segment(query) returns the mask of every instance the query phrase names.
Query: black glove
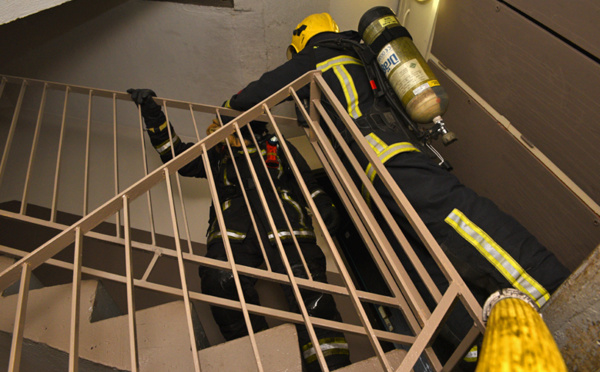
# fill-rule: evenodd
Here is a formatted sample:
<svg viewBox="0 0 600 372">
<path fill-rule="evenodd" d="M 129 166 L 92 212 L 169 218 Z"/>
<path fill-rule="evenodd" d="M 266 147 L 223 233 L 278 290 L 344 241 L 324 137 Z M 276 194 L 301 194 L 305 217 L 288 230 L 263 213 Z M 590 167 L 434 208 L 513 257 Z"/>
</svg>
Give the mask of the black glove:
<svg viewBox="0 0 600 372">
<path fill-rule="evenodd" d="M 151 97 L 156 97 L 155 92 L 150 89 L 135 89 L 131 88 L 127 90 L 135 104 L 140 107 L 142 116 L 143 117 L 147 128 L 156 128 L 166 122 L 166 118 L 161 108 Z"/>
<path fill-rule="evenodd" d="M 335 235 L 339 226 L 340 222 L 340 218 L 335 206 L 332 201 L 330 197 L 326 194 L 322 192 L 314 197 L 314 201 L 316 205 L 318 210 L 322 217 L 325 224 L 331 235 Z"/>
</svg>

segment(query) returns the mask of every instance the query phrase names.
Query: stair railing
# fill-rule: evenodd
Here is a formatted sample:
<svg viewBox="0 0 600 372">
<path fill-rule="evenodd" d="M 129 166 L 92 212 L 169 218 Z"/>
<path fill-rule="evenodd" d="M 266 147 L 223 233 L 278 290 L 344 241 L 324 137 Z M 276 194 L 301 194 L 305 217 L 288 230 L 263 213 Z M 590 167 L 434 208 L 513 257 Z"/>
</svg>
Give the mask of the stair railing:
<svg viewBox="0 0 600 372">
<path fill-rule="evenodd" d="M 134 295 L 135 288 L 144 288 L 180 297 L 184 300 L 195 371 L 201 370 L 191 313 L 192 300 L 237 310 L 244 314 L 258 370 L 264 370 L 248 315 L 255 314 L 306 325 L 313 345 L 319 345 L 314 326 L 366 336 L 383 369 L 403 371 L 411 369 L 423 353 L 434 371 L 450 371 L 468 350 L 475 339 L 484 329 L 479 305 L 430 233 L 318 72 L 314 71 L 304 75 L 242 114 L 221 107 L 157 98 L 169 120 L 171 110 L 189 111 L 197 139 L 196 144 L 169 162 L 148 171 L 141 114 L 137 111 L 144 167 L 144 177 L 119 193 L 117 102 L 126 102 L 134 108 L 127 93 L 4 76 L 0 85 L 0 100 L 8 84 L 20 85 L 0 165 L 0 187 L 7 172 L 9 158 L 27 86 L 43 87 L 19 212 L 0 210 L 0 216 L 41 224 L 62 230 L 56 236 L 29 253 L 0 245 L 0 252 L 23 257 L 0 274 L 0 291 L 21 279 L 10 360 L 10 372 L 19 370 L 28 294 L 28 282 L 33 270 L 44 263 L 73 270 L 73 299 L 71 325 L 70 370 L 78 369 L 78 317 L 81 274 L 85 274 L 126 284 L 129 320 L 131 371 L 139 370 L 137 347 Z M 386 296 L 357 289 L 336 245 L 326 228 L 295 163 L 290 160 L 290 165 L 317 223 L 320 227 L 344 285 L 335 285 L 294 277 L 289 262 L 285 259 L 286 274 L 273 272 L 267 262 L 267 270 L 235 264 L 221 210 L 215 209 L 229 261 L 218 261 L 194 253 L 181 184 L 177 171 L 199 156 L 204 160 L 212 202 L 220 206 L 206 152 L 220 143 L 226 143 L 228 151 L 232 151 L 227 138 L 232 134 L 241 135 L 241 129 L 256 118 L 271 123 L 277 135 L 282 137 L 280 125 L 298 125 L 295 119 L 273 115 L 270 109 L 291 96 L 307 123 L 306 134 L 330 180 L 391 293 Z M 71 94 L 88 95 L 82 218 L 69 226 L 57 222 L 57 201 L 64 137 L 68 101 Z M 63 107 L 52 196 L 50 217 L 47 221 L 27 215 L 29 181 L 36 152 L 48 89 L 64 91 Z M 322 104 L 323 99 L 328 101 L 345 124 L 414 228 L 448 280 L 449 286 L 445 293 L 440 292 L 354 157 Z M 103 97 L 112 100 L 114 196 L 89 213 L 90 141 L 92 137 L 92 97 Z M 239 274 L 291 286 L 300 308 L 300 314 L 246 303 L 239 280 Z M 185 262 L 232 271 L 240 301 L 229 300 L 189 290 L 184 267 Z M 430 346 L 456 301 L 461 301 L 473 319 L 473 327 L 451 357 L 443 365 Z M 302 301 L 300 287 L 346 297 L 350 300 L 361 322 L 360 326 L 310 316 Z M 121 244 L 126 252 L 125 275 L 82 266 L 84 236 Z M 166 188 L 175 249 L 160 248 L 156 241 L 152 193 L 162 185 Z M 400 309 L 414 336 L 375 329 L 366 314 L 362 302 Z M 390 226 L 393 236 L 385 235 L 322 128 L 322 122 L 326 126 Z M 145 194 L 148 208 L 151 243 L 133 241 L 131 235 L 131 203 Z M 159 257 L 164 256 L 177 259 L 181 288 L 147 281 Z M 390 238 L 398 242 L 420 275 L 436 305 L 431 311 L 392 248 Z M 200 138 L 195 117 L 199 114 L 236 116 L 208 137 Z M 155 254 L 141 279 L 133 277 L 131 253 L 134 249 Z M 398 368 L 392 367 L 381 345 L 383 341 L 403 345 L 409 350 Z M 252 166 L 251 172 L 272 229 L 276 230 L 264 196 L 263 188 L 274 187 L 272 179 L 269 185 L 261 185 Z M 305 109 L 296 92 L 308 84 L 311 91 L 310 110 Z M 111 217 L 116 223 L 115 236 L 93 230 Z M 75 250 L 73 264 L 58 260 L 54 256 L 72 245 Z M 320 367 L 328 371 L 321 348 L 315 348 Z M 181 224 L 188 244 L 188 252 L 184 252 L 181 243 Z M 242 142 L 245 160 L 251 165 L 249 148 Z M 283 258 L 285 254 L 280 238 L 275 234 L 277 246 Z M 281 143 L 286 158 L 291 159 L 288 147 Z M 180 200 L 179 210 L 175 201 L 175 194 Z M 177 193 L 172 187 L 174 177 Z"/>
</svg>

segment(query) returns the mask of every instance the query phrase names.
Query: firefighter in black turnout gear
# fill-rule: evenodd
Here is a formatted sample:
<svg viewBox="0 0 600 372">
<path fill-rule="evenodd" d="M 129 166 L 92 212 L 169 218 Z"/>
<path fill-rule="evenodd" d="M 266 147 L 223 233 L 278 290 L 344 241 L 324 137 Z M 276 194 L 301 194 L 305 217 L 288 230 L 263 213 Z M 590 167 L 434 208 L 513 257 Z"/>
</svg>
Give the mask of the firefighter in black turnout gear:
<svg viewBox="0 0 600 372">
<path fill-rule="evenodd" d="M 221 206 L 211 205 L 207 238 L 207 257 L 227 261 L 223 238 L 216 218 L 214 207 L 220 208 L 224 218 L 227 237 L 231 246 L 236 264 L 254 267 L 259 267 L 264 261 L 259 239 L 263 244 L 269 264 L 274 272 L 287 273 L 277 247 L 274 234 L 278 234 L 295 277 L 308 278 L 292 236 L 296 238 L 313 280 L 326 283 L 326 258 L 318 246 L 306 204 L 286 158 L 278 143 L 280 139 L 268 133 L 265 122 L 251 122 L 251 126 L 260 148 L 256 150 L 247 127 L 242 128 L 242 133 L 269 208 L 277 227 L 276 233 L 271 229 L 261 203 L 238 137 L 233 133 L 229 139 L 240 175 L 257 225 L 258 236 L 254 228 L 228 148 L 224 142 L 210 149 L 208 154 Z M 194 144 L 182 142 L 172 128 L 170 141 L 165 114 L 152 98 L 156 94 L 148 89 L 129 89 L 134 102 L 141 106 L 141 111 L 151 142 L 165 163 L 172 159 L 172 153 L 178 155 Z M 328 229 L 334 232 L 339 223 L 339 217 L 329 196 L 319 188 L 306 161 L 292 144 L 286 141 L 287 146 Z M 235 300 L 238 298 L 232 272 L 201 266 L 199 272 L 203 293 Z M 316 328 L 316 334 L 322 346 L 328 367 L 333 370 L 349 364 L 348 345 L 342 333 Z M 242 312 L 216 307 L 211 307 L 214 318 L 226 340 L 232 340 L 248 334 Z M 318 292 L 302 289 L 301 294 L 309 315 L 331 320 L 341 320 L 332 296 Z M 302 326 L 297 326 L 301 351 L 309 371 L 319 371 L 320 367 L 306 328 Z M 207 178 L 202 158 L 198 157 L 179 170 L 182 176 Z M 245 276 L 240 277 L 244 297 L 247 303 L 259 304 L 259 297 L 254 287 L 256 279 Z M 254 332 L 269 328 L 264 317 L 250 314 L 251 321 Z M 291 311 L 300 312 L 290 286 L 282 286 Z M 268 171 L 276 187 L 278 195 L 273 192 L 263 166 L 260 162 L 266 162 Z M 281 200 L 293 231 L 288 228 L 276 198 Z M 216 118 L 206 131 L 209 135 L 220 127 Z"/>
<path fill-rule="evenodd" d="M 247 110 L 310 70 L 320 70 L 325 80 L 401 189 L 467 284 L 481 301 L 499 288 L 514 287 L 526 293 L 541 306 L 548 300 L 550 295 L 569 275 L 569 271 L 516 220 L 502 211 L 491 201 L 478 195 L 459 181 L 454 175 L 431 160 L 399 122 L 386 120 L 386 102 L 376 99 L 363 62 L 354 49 L 344 48 L 345 42 L 360 43 L 361 38 L 357 31 L 339 32 L 338 26 L 327 13 L 309 15 L 293 31 L 292 42 L 287 51 L 288 62 L 264 74 L 228 100 L 224 106 L 238 110 Z M 445 289 L 446 281 L 398 206 L 352 137 L 344 134 L 345 128 L 327 101 L 322 101 L 356 157 L 425 265 L 428 270 L 437 271 L 439 275 L 431 274 L 441 290 Z M 465 312 L 466 318 L 461 321 L 447 320 L 455 329 L 456 341 L 460 341 L 472 323 Z M 309 86 L 297 92 L 301 99 L 309 99 Z M 403 263 L 408 263 L 401 251 L 396 249 Z M 417 275 L 412 275 L 418 287 L 420 280 Z M 371 120 L 376 116 L 381 120 Z"/>
</svg>

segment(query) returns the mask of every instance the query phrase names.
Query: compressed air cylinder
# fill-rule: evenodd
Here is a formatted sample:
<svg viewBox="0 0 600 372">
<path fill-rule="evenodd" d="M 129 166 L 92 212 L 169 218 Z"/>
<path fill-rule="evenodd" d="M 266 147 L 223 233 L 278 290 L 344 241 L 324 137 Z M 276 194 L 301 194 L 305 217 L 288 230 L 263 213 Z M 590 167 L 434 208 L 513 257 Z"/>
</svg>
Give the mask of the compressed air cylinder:
<svg viewBox="0 0 600 372">
<path fill-rule="evenodd" d="M 432 123 L 435 118 L 444 114 L 448 105 L 448 96 L 414 44 L 407 30 L 400 24 L 393 11 L 387 7 L 380 6 L 369 9 L 360 19 L 358 30 L 363 40 L 376 53 L 378 63 L 400 100 L 408 115 L 414 122 L 424 124 Z"/>
</svg>

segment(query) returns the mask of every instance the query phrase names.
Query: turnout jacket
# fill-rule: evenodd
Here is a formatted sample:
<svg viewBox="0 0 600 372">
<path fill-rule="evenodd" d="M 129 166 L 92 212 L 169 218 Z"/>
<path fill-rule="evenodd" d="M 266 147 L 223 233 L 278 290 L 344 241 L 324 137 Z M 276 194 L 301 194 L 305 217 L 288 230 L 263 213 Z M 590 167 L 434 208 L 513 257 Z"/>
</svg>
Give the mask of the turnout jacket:
<svg viewBox="0 0 600 372">
<path fill-rule="evenodd" d="M 241 111 L 245 111 L 268 97 L 285 85 L 293 81 L 309 71 L 318 70 L 322 72 L 322 76 L 348 113 L 355 121 L 361 132 L 382 159 L 388 160 L 400 153 L 419 151 L 415 144 L 411 143 L 405 130 L 399 125 L 389 129 L 384 125 L 378 126 L 366 125 L 365 120 L 375 108 L 376 101 L 379 107 L 386 104 L 380 100 L 375 100 L 373 90 L 362 61 L 353 50 L 320 45 L 320 43 L 344 39 L 359 43 L 361 39 L 357 31 L 347 31 L 342 33 L 324 32 L 312 37 L 305 48 L 284 64 L 266 73 L 226 101 L 225 106 Z M 346 134 L 346 129 L 338 118 L 330 104 L 323 98 L 322 103 L 334 121 L 372 181 L 376 176 L 359 147 L 351 136 Z M 309 87 L 305 86 L 297 92 L 300 99 L 309 98 Z"/>
<path fill-rule="evenodd" d="M 427 155 L 421 152 L 404 131 L 388 130 L 383 126 L 364 125 L 364 119 L 375 107 L 376 100 L 362 62 L 353 50 L 332 47 L 319 42 L 344 38 L 360 42 L 360 36 L 354 30 L 340 33 L 324 32 L 313 37 L 305 48 L 284 64 L 264 74 L 226 102 L 226 106 L 238 110 L 247 110 L 310 70 L 318 69 L 323 73 L 323 77 L 360 130 L 366 140 L 390 173 L 428 228 L 468 283 L 483 288 L 490 293 L 500 288 L 512 286 L 526 293 L 541 306 L 549 299 L 549 293 L 556 289 L 568 275 L 568 270 L 518 222 L 502 211 L 491 201 L 478 195 L 464 185 L 452 174 L 431 161 Z M 345 136 L 347 142 L 366 173 L 390 209 L 400 227 L 419 242 L 415 232 L 353 139 Z M 309 97 L 309 87 L 305 87 L 297 93 L 301 99 Z M 344 134 L 343 124 L 332 115 L 339 130 Z M 428 254 L 422 246 L 421 256 Z"/>
<path fill-rule="evenodd" d="M 275 236 L 269 224 L 242 148 L 231 146 L 240 175 L 241 181 L 237 177 L 236 170 L 228 148 L 223 144 L 219 144 L 208 151 L 208 155 L 220 204 L 219 207 L 223 213 L 228 237 L 232 243 L 243 242 L 249 230 L 254 229 L 241 187 L 242 183 L 258 226 L 260 236 L 267 236 L 270 243 L 275 243 Z M 267 206 L 273 217 L 279 235 L 283 242 L 290 241 L 293 233 L 299 241 L 315 242 L 316 238 L 307 206 L 281 146 L 278 145 L 277 153 L 278 167 L 268 169 L 278 193 L 274 194 L 263 164 L 266 156 L 265 140 L 274 136 L 268 134 L 257 140 L 261 149 L 256 149 L 252 144 L 248 146 L 250 157 L 267 202 Z M 152 143 L 161 156 L 161 160 L 165 163 L 172 159 L 172 151 L 176 156 L 189 148 L 194 144 L 182 142 L 172 129 L 172 140 L 170 142 L 166 122 L 161 127 L 148 131 Z M 331 199 L 319 186 L 305 160 L 291 143 L 285 142 L 317 206 L 322 214 L 324 209 L 333 207 Z M 178 171 L 182 176 L 206 178 L 206 171 L 201 157 L 197 157 Z M 221 232 L 216 217 L 213 204 L 210 211 L 207 244 L 222 244 Z M 277 197 L 281 202 L 293 230 L 291 232 L 283 216 Z"/>
</svg>

